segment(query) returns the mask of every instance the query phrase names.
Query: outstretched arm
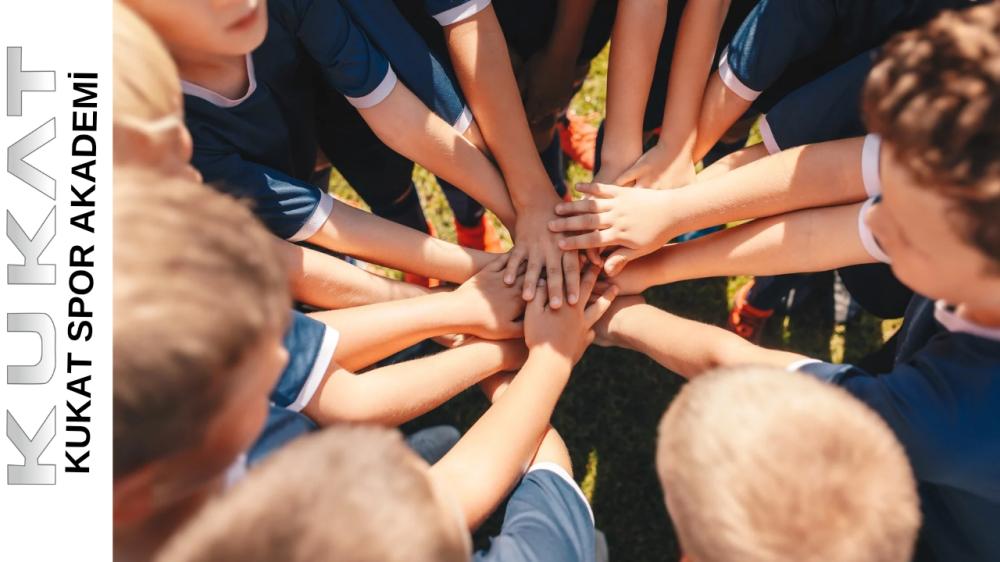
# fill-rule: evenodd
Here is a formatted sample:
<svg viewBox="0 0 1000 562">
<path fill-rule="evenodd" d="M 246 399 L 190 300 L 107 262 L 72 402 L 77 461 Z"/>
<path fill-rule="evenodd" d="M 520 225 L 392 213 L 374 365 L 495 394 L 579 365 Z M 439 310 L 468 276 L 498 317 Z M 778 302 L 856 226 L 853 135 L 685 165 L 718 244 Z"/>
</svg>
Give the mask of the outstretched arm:
<svg viewBox="0 0 1000 562">
<path fill-rule="evenodd" d="M 494 212 L 505 225 L 513 226 L 516 222 L 516 216 L 503 177 L 485 154 L 427 107 L 403 83 L 398 83 L 384 100 L 372 107 L 359 110 L 360 114 L 379 138 L 395 151 L 420 164 L 437 176 L 459 187 L 486 208 Z"/>
<path fill-rule="evenodd" d="M 373 423 L 395 426 L 415 418 L 435 408 L 467 388 L 496 372 L 516 368 L 524 362 L 524 344 L 520 341 L 509 340 L 501 342 L 473 341 L 434 355 L 376 369 L 363 373 L 354 373 L 333 363 L 312 399 L 302 411 L 322 426 L 339 422 Z"/>
<path fill-rule="evenodd" d="M 704 0 L 687 3 L 682 15 L 673 57 L 659 142 L 612 183 L 657 188 L 668 188 L 691 183 L 695 175 L 694 164 L 696 160 L 693 154 L 698 134 L 698 117 L 721 30 L 730 6 L 730 0 Z"/>
<path fill-rule="evenodd" d="M 543 266 L 546 274 L 547 291 L 553 307 L 557 308 L 563 304 L 565 278 L 566 302 L 575 303 L 579 296 L 579 261 L 575 252 L 563 252 L 557 245 L 557 236 L 547 230 L 546 223 L 554 217 L 554 208 L 559 200 L 541 162 L 533 141 L 512 69 L 505 41 L 492 6 L 488 6 L 472 17 L 445 27 L 445 33 L 457 77 L 468 100 L 485 141 L 503 174 L 517 215 L 517 222 L 514 232 L 515 246 L 506 281 L 514 284 L 516 270 L 524 260 L 529 263 L 522 287 L 525 300 L 533 300 Z"/>
<path fill-rule="evenodd" d="M 385 278 L 366 271 L 328 254 L 287 242 L 281 242 L 280 250 L 288 266 L 290 284 L 294 299 L 322 309 L 337 309 L 410 298 L 430 294 L 426 288 Z"/>
<path fill-rule="evenodd" d="M 613 29 L 608 68 L 607 89 L 607 115 L 605 123 L 605 133 L 601 152 L 602 158 L 601 165 L 596 181 L 615 183 L 619 176 L 642 156 L 643 142 L 643 121 L 667 14 L 667 0 L 622 0 L 618 5 Z"/>
<path fill-rule="evenodd" d="M 336 329 L 340 334 L 333 360 L 343 369 L 353 371 L 367 367 L 384 358 L 428 338 L 449 334 L 470 334 L 486 339 L 499 340 L 522 337 L 523 326 L 518 320 L 524 311 L 524 302 L 519 295 L 519 291 L 504 284 L 501 278 L 505 260 L 502 256 L 456 290 L 422 296 L 410 299 L 315 313 L 312 317 Z"/>
<path fill-rule="evenodd" d="M 863 204 L 848 205 L 800 211 L 754 221 L 688 242 L 669 245 L 628 265 L 613 281 L 626 294 L 637 294 L 651 286 L 685 280 L 732 275 L 775 275 L 788 273 L 825 271 L 845 266 L 876 262 L 865 246 L 860 234 L 859 219 Z"/>
<path fill-rule="evenodd" d="M 666 368 L 686 378 L 691 378 L 716 368 L 744 365 L 765 365 L 783 368 L 808 357 L 784 351 L 766 349 L 751 343 L 733 333 L 718 327 L 682 318 L 644 303 L 641 298 L 627 297 L 619 300 L 596 327 L 598 344 L 627 348 L 647 355 Z"/>
</svg>

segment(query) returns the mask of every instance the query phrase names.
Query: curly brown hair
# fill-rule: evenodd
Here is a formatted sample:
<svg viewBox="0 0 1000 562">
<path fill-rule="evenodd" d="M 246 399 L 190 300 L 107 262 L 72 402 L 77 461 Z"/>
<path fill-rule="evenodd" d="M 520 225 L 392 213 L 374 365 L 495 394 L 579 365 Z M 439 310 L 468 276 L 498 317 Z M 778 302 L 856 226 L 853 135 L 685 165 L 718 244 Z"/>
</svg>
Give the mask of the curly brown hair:
<svg viewBox="0 0 1000 562">
<path fill-rule="evenodd" d="M 918 182 L 954 200 L 962 218 L 962 228 L 968 240 L 989 257 L 1000 262 L 1000 1 L 977 7 L 943 13 L 923 27 L 897 35 L 887 42 L 866 83 L 863 94 L 863 108 L 869 130 L 880 135 L 893 147 L 896 158 Z"/>
</svg>

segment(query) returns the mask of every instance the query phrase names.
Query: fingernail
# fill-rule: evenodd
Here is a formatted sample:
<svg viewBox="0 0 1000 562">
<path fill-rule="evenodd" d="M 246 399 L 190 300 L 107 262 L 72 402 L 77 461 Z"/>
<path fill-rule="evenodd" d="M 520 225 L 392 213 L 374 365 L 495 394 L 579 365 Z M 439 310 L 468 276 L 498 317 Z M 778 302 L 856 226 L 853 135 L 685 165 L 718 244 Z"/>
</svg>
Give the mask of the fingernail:
<svg viewBox="0 0 1000 562">
<path fill-rule="evenodd" d="M 554 297 L 550 299 L 550 308 L 558 308 L 560 307 L 562 303 L 561 298 L 557 297 Z"/>
<path fill-rule="evenodd" d="M 574 305 L 576 304 L 578 300 L 578 296 L 574 294 L 570 294 L 569 296 L 568 294 L 567 300 L 570 305 Z"/>
<path fill-rule="evenodd" d="M 561 239 L 557 241 L 557 243 L 560 248 L 561 249 L 565 249 L 566 245 L 566 244 L 565 240 Z"/>
</svg>

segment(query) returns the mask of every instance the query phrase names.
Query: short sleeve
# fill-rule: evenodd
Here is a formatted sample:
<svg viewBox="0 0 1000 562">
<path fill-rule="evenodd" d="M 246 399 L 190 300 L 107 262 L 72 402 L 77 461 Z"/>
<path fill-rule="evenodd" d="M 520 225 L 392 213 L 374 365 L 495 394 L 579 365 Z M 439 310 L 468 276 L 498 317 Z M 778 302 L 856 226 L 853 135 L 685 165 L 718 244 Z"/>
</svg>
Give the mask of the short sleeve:
<svg viewBox="0 0 1000 562">
<path fill-rule="evenodd" d="M 268 417 L 263 430 L 261 434 L 248 452 L 246 462 L 251 467 L 294 440 L 315 430 L 319 427 L 305 415 L 272 405 L 269 409 Z"/>
<path fill-rule="evenodd" d="M 574 480 L 560 466 L 550 463 L 541 463 L 531 468 L 514 491 L 508 503 L 500 535 L 494 537 L 488 550 L 476 553 L 475 560 L 486 562 L 594 562 L 596 555 L 596 542 L 593 516 L 588 503 Z"/>
<path fill-rule="evenodd" d="M 271 400 L 274 405 L 299 413 L 312 398 L 323 379 L 332 361 L 339 338 L 339 333 L 332 328 L 295 310 L 292 323 L 284 336 L 284 343 L 289 355 L 289 361 L 281 375 L 277 384 L 271 395 Z"/>
<path fill-rule="evenodd" d="M 246 161 L 235 153 L 214 155 L 196 150 L 192 163 L 202 174 L 206 182 L 236 198 L 249 200 L 253 211 L 269 230 L 277 236 L 294 242 L 306 240 L 314 235 L 326 221 L 335 206 L 333 198 L 316 187 L 268 167 Z"/>
<path fill-rule="evenodd" d="M 879 262 L 887 264 L 891 263 L 891 258 L 882 248 L 867 223 L 866 218 L 867 214 L 871 207 L 879 202 L 881 196 L 869 198 L 861 208 L 858 215 L 858 235 L 863 246 L 869 255 Z"/>
<path fill-rule="evenodd" d="M 460 22 L 473 16 L 481 11 L 490 5 L 490 0 L 424 0 L 427 12 L 442 26 L 447 26 Z"/>
<path fill-rule="evenodd" d="M 310 57 L 318 66 L 323 80 L 332 88 L 344 95 L 353 106 L 360 108 L 370 108 L 380 103 L 391 93 L 398 81 L 385 56 L 373 43 L 338 0 L 276 0 L 277 8 L 283 12 L 285 21 L 290 21 L 294 27 L 296 36 Z"/>
<path fill-rule="evenodd" d="M 738 96 L 748 101 L 753 101 L 780 77 L 791 63 L 804 56 L 816 51 L 830 33 L 836 20 L 835 3 L 829 0 L 761 0 L 748 15 L 722 54 L 719 63 L 719 74 L 724 84 Z"/>
</svg>

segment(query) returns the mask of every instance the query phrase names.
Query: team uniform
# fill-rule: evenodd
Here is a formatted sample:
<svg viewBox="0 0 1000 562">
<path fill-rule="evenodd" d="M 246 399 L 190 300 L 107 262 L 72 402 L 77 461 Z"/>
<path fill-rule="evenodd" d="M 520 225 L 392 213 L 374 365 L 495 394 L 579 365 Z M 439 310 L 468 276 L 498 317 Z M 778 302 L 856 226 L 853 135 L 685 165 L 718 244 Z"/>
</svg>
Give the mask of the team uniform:
<svg viewBox="0 0 1000 562">
<path fill-rule="evenodd" d="M 963 318 L 945 303 L 917 296 L 913 298 L 900 331 L 894 366 L 890 372 L 874 375 L 856 366 L 807 361 L 789 367 L 841 386 L 874 409 L 887 421 L 906 450 L 917 480 L 924 520 L 916 560 L 1000 560 L 1000 536 L 995 529 L 1000 517 L 1000 375 L 1000 329 L 983 327 Z M 870 135 L 865 144 L 864 169 L 866 188 L 872 197 L 863 210 L 876 203 L 881 192 L 878 176 L 879 138 Z M 859 233 L 865 246 L 874 258 L 887 263 L 888 259 L 865 224 L 863 211 L 859 217 Z"/>
<path fill-rule="evenodd" d="M 596 559 L 596 541 L 593 515 L 590 507 L 578 485 L 562 467 L 553 463 L 538 463 L 531 467 L 514 490 L 508 502 L 500 534 L 492 538 L 489 548 L 475 553 L 474 560 L 480 562 L 592 562 Z"/>
<path fill-rule="evenodd" d="M 232 100 L 190 83 L 183 83 L 187 124 L 194 140 L 193 164 L 209 183 L 240 198 L 252 200 L 256 214 L 274 234 L 291 241 L 307 240 L 323 225 L 335 205 L 331 196 L 310 184 L 321 133 L 338 134 L 339 121 L 327 122 L 318 120 L 336 91 L 354 108 L 372 108 L 384 100 L 400 81 L 393 67 L 337 0 L 275 0 L 268 4 L 269 29 L 263 44 L 246 58 L 250 84 L 245 96 Z M 420 86 L 415 92 L 428 107 L 438 108 L 446 121 L 457 124 L 464 111 L 451 89 Z M 369 166 L 368 177 L 378 179 L 379 166 Z M 409 177 L 400 191 L 409 189 Z M 382 155 L 392 152 L 384 147 Z"/>
</svg>

